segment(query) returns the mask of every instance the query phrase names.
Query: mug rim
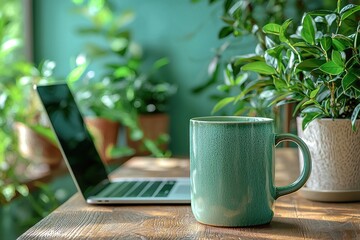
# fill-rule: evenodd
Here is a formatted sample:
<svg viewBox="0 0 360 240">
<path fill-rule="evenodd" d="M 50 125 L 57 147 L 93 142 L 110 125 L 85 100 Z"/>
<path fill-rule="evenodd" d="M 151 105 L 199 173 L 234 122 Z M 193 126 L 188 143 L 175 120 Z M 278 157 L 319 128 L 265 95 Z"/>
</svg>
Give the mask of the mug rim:
<svg viewBox="0 0 360 240">
<path fill-rule="evenodd" d="M 195 117 L 190 119 L 191 122 L 196 122 L 220 124 L 235 124 L 233 123 L 240 124 L 249 124 L 266 123 L 273 122 L 274 120 L 270 118 L 263 117 L 259 117 L 239 116 L 203 116 L 201 117 Z M 238 121 L 242 119 L 248 119 L 255 120 L 256 118 L 256 121 Z M 215 120 L 218 119 L 220 120 Z M 235 120 L 230 120 L 233 119 Z"/>
</svg>

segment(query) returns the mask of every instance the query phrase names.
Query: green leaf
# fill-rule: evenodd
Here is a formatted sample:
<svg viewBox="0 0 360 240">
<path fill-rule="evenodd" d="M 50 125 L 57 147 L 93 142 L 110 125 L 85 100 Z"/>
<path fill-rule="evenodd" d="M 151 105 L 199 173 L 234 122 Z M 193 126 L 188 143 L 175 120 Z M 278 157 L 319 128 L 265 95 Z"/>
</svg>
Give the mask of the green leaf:
<svg viewBox="0 0 360 240">
<path fill-rule="evenodd" d="M 318 56 L 322 54 L 322 51 L 320 49 L 316 48 L 315 47 L 310 45 L 304 41 L 303 41 L 292 44 L 294 45 L 292 46 L 298 48 L 302 51 L 300 52 L 304 51 L 306 52 L 301 54 L 304 55 L 309 55 L 305 53 L 310 53 L 313 57 L 318 58 Z"/>
<path fill-rule="evenodd" d="M 250 83 L 246 85 L 246 87 L 241 93 L 236 96 L 235 103 L 236 103 L 241 100 L 249 93 L 252 91 L 262 89 L 265 87 L 274 85 L 273 84 L 273 81 L 269 79 L 270 80 L 256 79 L 256 80 L 250 81 Z"/>
<path fill-rule="evenodd" d="M 244 71 L 253 71 L 261 74 L 268 75 L 276 74 L 276 70 L 272 67 L 268 65 L 264 62 L 259 61 L 257 62 L 252 62 L 245 65 L 241 68 Z"/>
<path fill-rule="evenodd" d="M 96 44 L 89 43 L 85 45 L 86 52 L 90 55 L 88 56 L 92 58 L 97 58 L 105 56 L 109 54 L 109 53 L 108 49 L 106 49 L 101 46 L 96 45 Z"/>
<path fill-rule="evenodd" d="M 281 30 L 281 25 L 273 23 L 268 23 L 270 24 L 266 24 L 263 28 L 264 29 L 262 29 L 264 33 L 270 34 L 279 35 Z"/>
<path fill-rule="evenodd" d="M 127 47 L 128 49 L 129 44 L 129 40 L 125 38 L 114 38 L 110 43 L 110 47 L 112 51 L 117 53 L 122 56 L 123 55 L 125 54 Z"/>
<path fill-rule="evenodd" d="M 320 44 L 321 46 L 324 51 L 328 51 L 331 47 L 332 42 L 331 37 L 326 36 L 320 39 Z"/>
<path fill-rule="evenodd" d="M 221 39 L 226 37 L 233 33 L 233 27 L 225 26 L 227 27 L 223 27 L 220 31 L 218 35 L 218 38 Z"/>
<path fill-rule="evenodd" d="M 280 95 L 273 100 L 269 105 L 268 103 L 268 107 L 269 107 L 283 100 L 285 100 L 290 96 L 294 94 L 290 92 L 287 92 L 287 93 Z"/>
<path fill-rule="evenodd" d="M 58 146 L 58 142 L 55 136 L 55 135 L 51 129 L 47 127 L 45 127 L 41 125 L 33 125 L 29 126 L 28 124 L 28 127 L 32 129 L 35 132 L 45 138 L 55 146 Z"/>
<path fill-rule="evenodd" d="M 335 49 L 339 51 L 344 51 L 345 49 L 353 47 L 353 43 L 351 39 L 343 35 L 339 34 L 332 36 L 332 44 Z"/>
<path fill-rule="evenodd" d="M 137 128 L 136 126 L 135 128 L 131 129 L 130 136 L 131 140 L 138 141 L 143 138 L 144 134 L 142 130 Z M 132 119 L 129 121 L 133 121 Z"/>
<path fill-rule="evenodd" d="M 358 11 L 360 11 L 360 6 L 358 6 L 353 4 L 349 4 L 347 5 L 341 9 L 340 13 L 341 17 L 341 21 L 342 21 L 349 17 L 353 14 Z"/>
<path fill-rule="evenodd" d="M 118 15 L 116 20 L 113 20 L 114 24 L 115 22 L 114 28 L 121 29 L 123 29 L 125 25 L 126 25 L 132 22 L 135 18 L 135 13 L 131 10 L 125 10 L 121 12 L 122 13 Z"/>
<path fill-rule="evenodd" d="M 331 58 L 334 63 L 339 66 L 343 67 L 345 66 L 344 61 L 342 58 L 341 53 L 338 51 L 334 51 L 336 50 L 332 51 L 332 56 Z"/>
<path fill-rule="evenodd" d="M 158 157 L 163 157 L 164 155 L 164 154 L 157 144 L 152 140 L 148 139 L 146 139 L 143 141 L 145 148 L 151 152 L 153 156 Z"/>
<path fill-rule="evenodd" d="M 334 21 L 338 19 L 338 15 L 337 15 L 333 13 L 333 14 L 326 15 L 325 18 L 327 23 L 329 27 L 333 24 Z"/>
<path fill-rule="evenodd" d="M 320 89 L 320 87 L 316 88 L 315 90 L 311 91 L 310 96 L 311 99 L 314 99 L 319 91 Z"/>
<path fill-rule="evenodd" d="M 282 50 L 284 49 L 284 45 L 278 45 L 278 46 L 271 48 L 267 50 L 266 49 L 266 53 L 275 58 L 279 58 L 281 55 Z"/>
<path fill-rule="evenodd" d="M 315 59 L 308 59 L 303 61 L 296 66 L 296 69 L 306 71 L 311 71 L 318 68 L 325 63 L 325 60 Z"/>
<path fill-rule="evenodd" d="M 168 63 L 169 65 L 169 59 L 165 57 L 159 59 L 154 63 L 153 67 L 154 65 L 154 69 L 160 69 L 162 67 L 167 65 Z"/>
<path fill-rule="evenodd" d="M 338 51 L 342 51 L 346 49 L 346 47 L 340 40 L 336 39 L 332 39 L 332 44 L 336 50 L 337 49 Z"/>
<path fill-rule="evenodd" d="M 71 85 L 73 84 L 80 79 L 80 78 L 84 73 L 88 66 L 88 64 L 84 64 L 80 65 L 71 71 L 67 77 L 66 82 Z"/>
<path fill-rule="evenodd" d="M 344 90 L 345 91 L 349 89 L 352 85 L 358 78 L 356 75 L 350 72 L 348 72 L 344 77 L 342 80 L 342 86 Z"/>
<path fill-rule="evenodd" d="M 29 190 L 27 186 L 25 185 L 18 185 L 20 186 L 16 186 L 16 191 L 21 194 L 21 195 L 25 197 L 29 195 Z"/>
<path fill-rule="evenodd" d="M 230 16 L 223 16 L 225 15 L 221 16 L 221 20 L 228 25 L 234 25 L 232 24 L 236 23 L 234 19 L 235 18 L 233 18 Z M 200 1 L 202 0 L 197 0 Z"/>
<path fill-rule="evenodd" d="M 306 99 L 302 99 L 298 104 L 297 103 L 293 111 L 293 116 L 296 116 L 299 112 L 299 111 L 302 107 L 303 103 L 306 102 Z"/>
<path fill-rule="evenodd" d="M 312 99 L 310 99 L 308 100 L 303 103 L 301 107 L 303 107 L 314 103 L 315 101 Z"/>
<path fill-rule="evenodd" d="M 358 117 L 360 110 L 360 102 L 355 108 L 352 114 L 351 119 L 352 127 L 353 131 L 356 131 L 356 127 L 355 125 L 356 121 L 358 118 Z"/>
<path fill-rule="evenodd" d="M 236 56 L 235 58 L 234 65 L 237 66 L 251 62 L 260 61 L 264 61 L 264 58 L 258 55 L 252 54 L 249 54 L 247 55 Z"/>
<path fill-rule="evenodd" d="M 124 78 L 129 77 L 134 75 L 133 69 L 132 71 L 129 67 L 125 66 L 122 66 L 118 68 L 113 72 L 115 73 L 113 73 L 115 77 L 120 78 Z"/>
<path fill-rule="evenodd" d="M 314 83 L 312 79 L 307 77 L 307 78 L 304 79 L 304 83 L 303 83 L 306 88 L 310 90 L 314 90 L 315 88 L 315 87 Z"/>
<path fill-rule="evenodd" d="M 331 14 L 335 13 L 334 12 L 330 10 L 315 10 L 308 13 L 313 16 L 325 16 Z"/>
<path fill-rule="evenodd" d="M 274 78 L 274 80 L 273 81 L 276 88 L 278 90 L 286 89 L 287 87 L 287 86 L 286 82 L 282 79 L 278 78 Z"/>
<path fill-rule="evenodd" d="M 278 45 L 277 43 L 268 36 L 265 36 L 265 43 L 266 49 L 269 49 L 274 47 Z"/>
<path fill-rule="evenodd" d="M 122 157 L 131 156 L 135 154 L 135 153 L 134 149 L 132 149 L 126 146 L 120 146 L 118 147 L 110 146 L 106 149 L 106 153 L 108 157 L 109 156 L 113 158 L 118 158 Z"/>
<path fill-rule="evenodd" d="M 305 113 L 318 113 L 322 114 L 323 112 L 321 109 L 316 106 L 309 106 L 305 108 L 300 112 Z"/>
<path fill-rule="evenodd" d="M 218 85 L 217 88 L 218 90 L 224 92 L 228 93 L 231 89 L 231 86 L 224 84 L 220 85 Z"/>
<path fill-rule="evenodd" d="M 282 25 L 280 30 L 279 37 L 280 41 L 285 42 L 289 42 L 289 41 L 286 36 L 286 32 L 289 25 L 292 23 L 292 19 L 289 19 L 285 21 Z"/>
<path fill-rule="evenodd" d="M 7 202 L 8 202 L 15 197 L 16 191 L 15 185 L 13 184 L 9 184 L 7 185 L 2 189 L 1 190 L 2 195 L 3 195 Z"/>
<path fill-rule="evenodd" d="M 344 71 L 344 67 L 338 65 L 334 62 L 332 61 L 328 61 L 330 62 L 327 62 L 322 65 L 321 65 L 319 69 L 325 73 L 332 75 L 336 75 L 340 74 Z"/>
<path fill-rule="evenodd" d="M 308 43 L 312 45 L 314 45 L 315 41 L 315 33 L 316 31 L 315 27 L 315 23 L 313 19 L 309 14 L 305 14 L 304 18 L 303 19 L 303 27 L 301 31 L 301 35 L 304 40 Z"/>
<path fill-rule="evenodd" d="M 308 125 L 309 123 L 317 118 L 318 118 L 323 114 L 315 112 L 311 112 L 304 115 L 306 116 L 303 118 L 302 127 L 304 130 Z"/>
<path fill-rule="evenodd" d="M 240 74 L 236 77 L 235 82 L 236 85 L 240 85 L 241 86 L 245 81 L 246 83 L 246 81 L 249 77 L 250 76 L 246 73 L 242 73 Z"/>
<path fill-rule="evenodd" d="M 223 108 L 230 103 L 235 101 L 235 97 L 228 97 L 226 98 L 225 98 L 219 101 L 214 107 L 212 111 L 212 114 L 218 111 Z"/>
<path fill-rule="evenodd" d="M 355 81 L 352 85 L 352 87 L 359 95 L 360 94 L 360 81 Z M 359 75 L 358 77 L 357 75 L 358 79 L 360 79 Z M 358 95 L 357 95 L 359 99 L 360 97 L 360 96 Z"/>
</svg>

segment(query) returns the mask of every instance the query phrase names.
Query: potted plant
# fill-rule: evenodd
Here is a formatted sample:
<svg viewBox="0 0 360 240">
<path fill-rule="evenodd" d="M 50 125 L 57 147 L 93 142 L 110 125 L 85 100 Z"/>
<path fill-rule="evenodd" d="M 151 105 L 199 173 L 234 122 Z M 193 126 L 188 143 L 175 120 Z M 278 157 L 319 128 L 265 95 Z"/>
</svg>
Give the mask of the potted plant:
<svg viewBox="0 0 360 240">
<path fill-rule="evenodd" d="M 102 159 L 105 163 L 109 163 L 113 159 L 131 155 L 135 152 L 128 147 L 118 146 L 118 135 L 120 131 L 120 122 L 127 124 L 129 126 L 133 127 L 133 123 L 134 113 L 128 111 L 128 107 L 123 105 L 123 101 L 119 100 L 122 98 L 122 88 L 118 85 L 113 83 L 106 77 L 101 81 L 95 81 L 92 70 L 85 73 L 88 66 L 84 58 L 84 62 L 79 64 L 69 75 L 67 78 L 67 82 L 73 91 L 81 109 L 85 116 L 85 121 L 93 137 L 96 146 Z M 78 58 L 83 58 L 83 56 L 79 56 Z"/>
<path fill-rule="evenodd" d="M 167 149 L 169 121 L 169 115 L 166 113 L 167 101 L 177 90 L 175 86 L 169 83 L 162 81 L 155 77 L 157 70 L 168 63 L 167 58 L 161 58 L 154 63 L 150 71 L 147 73 L 138 74 L 134 77 L 127 78 L 121 81 L 126 82 L 126 92 L 132 94 L 126 94 L 126 98 L 129 103 L 131 108 L 135 109 L 137 117 L 136 121 L 139 128 L 143 133 L 143 141 L 134 141 L 131 137 L 131 129 L 127 133 L 127 145 L 134 149 L 137 155 L 147 155 L 151 153 L 157 156 L 168 155 L 170 153 L 166 153 Z"/>
<path fill-rule="evenodd" d="M 16 102 L 14 124 L 14 130 L 16 131 L 19 149 L 19 153 L 26 159 L 31 159 L 32 164 L 43 164 L 52 169 L 58 167 L 62 161 L 62 157 L 59 149 L 57 145 L 55 137 L 50 128 L 46 115 L 41 110 L 41 105 L 33 86 L 36 84 L 42 84 L 56 81 L 52 76 L 53 69 L 55 68 L 55 63 L 52 61 L 46 60 L 37 68 L 27 62 L 22 64 L 22 76 L 16 80 L 16 85 L 10 90 L 12 99 Z"/>
<path fill-rule="evenodd" d="M 28 109 L 28 103 L 24 105 L 27 92 L 23 91 L 25 87 L 20 79 L 24 76 L 29 74 L 33 68 L 31 64 L 25 61 L 23 51 L 22 38 L 21 40 L 22 19 L 19 13 L 21 9 L 21 4 L 16 2 L 10 2 L 2 1 L 2 6 L 0 9 L 1 20 L 0 18 L 0 47 L 1 51 L 0 56 L 0 205 L 8 202 L 19 194 L 24 196 L 28 195 L 28 189 L 22 182 L 24 178 L 24 174 L 21 170 L 26 169 L 30 164 L 30 159 L 26 159 L 22 156 L 19 141 L 18 135 L 14 128 L 17 122 L 26 118 L 24 114 Z"/>
<path fill-rule="evenodd" d="M 106 76 L 100 81 L 93 81 L 93 72 L 89 71 L 84 75 L 87 64 L 85 63 L 76 67 L 66 80 L 72 88 L 80 105 L 82 112 L 85 113 L 85 120 L 93 135 L 102 157 L 107 162 L 114 158 L 136 154 L 137 155 L 146 155 L 151 154 L 159 157 L 170 156 L 166 149 L 168 127 L 169 121 L 168 115 L 164 113 L 165 108 L 168 98 L 177 90 L 174 86 L 165 82 L 158 82 L 155 80 L 149 80 L 152 76 L 152 72 L 140 75 L 129 73 L 126 76 L 123 72 L 119 80 L 119 71 L 114 71 L 113 75 Z M 118 132 L 120 128 L 119 122 L 126 128 L 126 139 L 128 147 L 122 146 L 117 146 Z M 168 61 L 164 59 L 160 59 L 154 63 L 153 70 L 157 69 Z M 129 66 L 120 66 L 117 70 L 124 68 Z M 84 74 L 82 78 L 78 77 Z"/>
<path fill-rule="evenodd" d="M 265 51 L 249 56 L 240 56 L 233 63 L 242 72 L 248 71 L 257 73 L 258 77 L 252 80 L 248 80 L 248 84 L 239 95 L 230 97 L 217 104 L 218 109 L 229 103 L 240 101 L 261 86 L 262 90 L 261 94 L 272 100 L 269 106 L 296 103 L 294 114 L 299 114 L 299 135 L 303 137 L 310 148 L 313 160 L 313 171 L 307 184 L 308 198 L 326 200 L 320 193 L 338 193 L 342 194 L 355 191 L 360 191 L 360 175 L 356 169 L 360 164 L 357 147 L 360 143 L 360 134 L 357 130 L 360 126 L 359 116 L 360 108 L 360 91 L 359 18 L 360 6 L 352 4 L 341 7 L 341 1 L 338 1 L 336 11 L 322 10 L 305 13 L 300 24 L 295 27 L 296 31 L 290 31 L 292 20 L 286 20 L 283 24 L 269 23 L 262 28 L 266 47 Z M 330 197 L 327 200 L 338 200 Z"/>
<path fill-rule="evenodd" d="M 79 100 L 87 105 L 87 109 L 91 109 L 95 116 L 110 119 L 120 123 L 127 128 L 127 140 L 130 147 L 135 149 L 135 154 L 139 154 L 138 150 L 140 145 L 145 146 L 150 153 L 156 156 L 163 156 L 168 155 L 170 153 L 159 148 L 159 144 L 169 139 L 158 133 L 149 133 L 144 127 L 149 124 L 144 124 L 144 119 L 149 119 L 149 115 L 143 117 L 141 113 L 158 113 L 163 112 L 165 104 L 170 95 L 174 94 L 176 88 L 169 83 L 157 80 L 154 81 L 155 71 L 168 63 L 167 59 L 162 58 L 155 62 L 149 72 L 143 69 L 141 47 L 132 41 L 130 31 L 125 27 L 128 22 L 132 20 L 133 16 L 132 12 L 125 11 L 120 14 L 115 14 L 107 2 L 100 2 L 103 4 L 97 4 L 92 1 L 78 3 L 78 11 L 90 21 L 90 26 L 79 29 L 79 32 L 83 35 L 89 35 L 99 37 L 103 39 L 105 44 L 87 44 L 86 52 L 88 56 L 93 62 L 100 61 L 104 64 L 104 72 L 99 76 L 95 76 L 95 71 L 89 71 L 93 77 L 89 78 L 82 82 L 87 84 L 74 84 L 76 95 L 79 95 Z M 167 134 L 168 117 L 164 114 L 156 114 L 155 120 L 161 132 Z M 106 110 L 106 116 L 103 111 L 111 106 L 111 111 Z M 90 94 L 92 94 L 92 99 L 96 99 L 96 101 L 90 101 Z M 116 152 L 117 148 L 113 148 L 112 153 Z M 157 120 L 164 119 L 163 124 Z M 81 92 L 86 92 L 88 96 L 83 95 Z M 131 153 L 127 149 L 126 153 Z"/>
<path fill-rule="evenodd" d="M 49 139 L 53 139 L 49 134 L 50 130 L 45 128 L 37 122 L 39 115 L 35 112 L 39 111 L 37 103 L 35 105 L 36 98 L 32 92 L 32 86 L 31 81 L 35 80 L 35 76 L 40 76 L 38 71 L 32 64 L 25 60 L 21 35 L 22 35 L 22 26 L 24 19 L 22 13 L 22 5 L 21 1 L 10 1 L 0 0 L 1 7 L 0 8 L 0 79 L 0 215 L 1 229 L 12 229 L 0 235 L 6 238 L 15 238 L 27 228 L 33 225 L 51 211 L 55 209 L 59 204 L 52 201 L 55 197 L 53 192 L 47 191 L 45 184 L 35 183 L 40 191 L 29 191 L 27 181 L 32 177 L 31 172 L 40 170 L 39 164 L 34 162 L 44 157 L 40 155 L 24 158 L 22 140 L 25 137 L 19 136 L 18 127 L 21 124 L 22 132 L 31 132 L 31 143 L 41 138 L 41 143 L 50 144 L 52 148 L 56 148 L 50 143 Z M 36 145 L 30 148 L 37 149 L 43 148 L 38 141 Z M 40 164 L 44 166 L 48 169 L 47 164 Z M 28 153 L 32 149 L 26 149 Z M 60 154 L 59 150 L 55 150 Z"/>
<path fill-rule="evenodd" d="M 225 25 L 219 32 L 217 36 L 225 42 L 218 48 L 214 57 L 211 61 L 208 68 L 209 79 L 205 82 L 193 89 L 193 93 L 198 94 L 211 87 L 217 85 L 218 93 L 211 95 L 211 99 L 218 101 L 212 113 L 225 114 L 244 115 L 270 117 L 275 119 L 276 129 L 288 132 L 291 128 L 289 112 L 290 105 L 279 106 L 275 105 L 269 106 L 271 102 L 269 95 L 271 92 L 272 86 L 266 82 L 267 76 L 252 74 L 240 70 L 241 64 L 239 59 L 243 57 L 254 58 L 253 61 L 267 49 L 266 37 L 261 29 L 269 22 L 273 22 L 277 23 L 285 21 L 290 15 L 293 20 L 294 25 L 300 22 L 302 12 L 317 9 L 323 7 L 332 8 L 333 2 L 317 1 L 310 4 L 305 0 L 287 1 L 277 0 L 271 1 L 253 0 L 255 1 L 239 0 L 241 1 L 232 0 L 230 1 L 223 1 L 223 13 L 221 17 Z M 246 52 L 250 45 L 255 47 L 255 54 L 248 54 L 244 56 L 238 56 L 242 52 Z M 208 0 L 212 4 L 220 1 Z M 260 78 L 265 81 L 252 81 Z M 232 96 L 239 96 L 236 99 Z M 195 3 L 200 0 L 194 0 Z M 228 104 L 233 102 L 237 104 Z"/>
</svg>

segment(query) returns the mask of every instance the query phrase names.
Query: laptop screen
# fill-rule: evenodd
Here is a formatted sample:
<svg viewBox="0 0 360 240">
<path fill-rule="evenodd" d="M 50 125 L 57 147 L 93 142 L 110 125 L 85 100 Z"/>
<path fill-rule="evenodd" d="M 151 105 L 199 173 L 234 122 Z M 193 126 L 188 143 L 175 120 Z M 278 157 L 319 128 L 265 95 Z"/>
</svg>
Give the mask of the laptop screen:
<svg viewBox="0 0 360 240">
<path fill-rule="evenodd" d="M 37 91 L 50 120 L 53 129 L 56 135 L 65 160 L 74 179 L 85 198 L 89 197 L 93 192 L 99 183 L 107 184 L 108 180 L 106 169 L 96 149 L 93 141 L 86 127 L 81 114 L 72 94 L 67 84 L 53 84 L 55 85 L 37 86 Z"/>
</svg>

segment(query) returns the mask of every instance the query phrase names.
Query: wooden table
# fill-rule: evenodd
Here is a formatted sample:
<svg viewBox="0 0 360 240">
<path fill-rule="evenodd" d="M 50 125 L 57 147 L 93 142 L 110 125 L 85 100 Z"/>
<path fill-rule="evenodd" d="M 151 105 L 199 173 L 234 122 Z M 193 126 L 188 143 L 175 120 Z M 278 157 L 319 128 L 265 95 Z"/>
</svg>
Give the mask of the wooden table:
<svg viewBox="0 0 360 240">
<path fill-rule="evenodd" d="M 238 228 L 226 228 L 209 226 L 198 223 L 193 216 L 189 205 L 105 206 L 95 206 L 87 205 L 78 193 L 52 213 L 23 234 L 19 239 L 138 239 L 287 239 L 360 239 L 360 202 L 354 203 L 325 203 L 310 201 L 301 197 L 299 193 L 294 193 L 277 199 L 275 206 L 275 216 L 270 224 L 256 227 Z M 113 176 L 151 176 L 189 176 L 189 160 L 169 159 L 160 160 L 139 158 L 134 158 L 113 173 Z M 278 149 L 276 164 L 276 181 L 278 185 L 288 183 L 297 177 L 297 152 L 292 149 Z"/>
</svg>

